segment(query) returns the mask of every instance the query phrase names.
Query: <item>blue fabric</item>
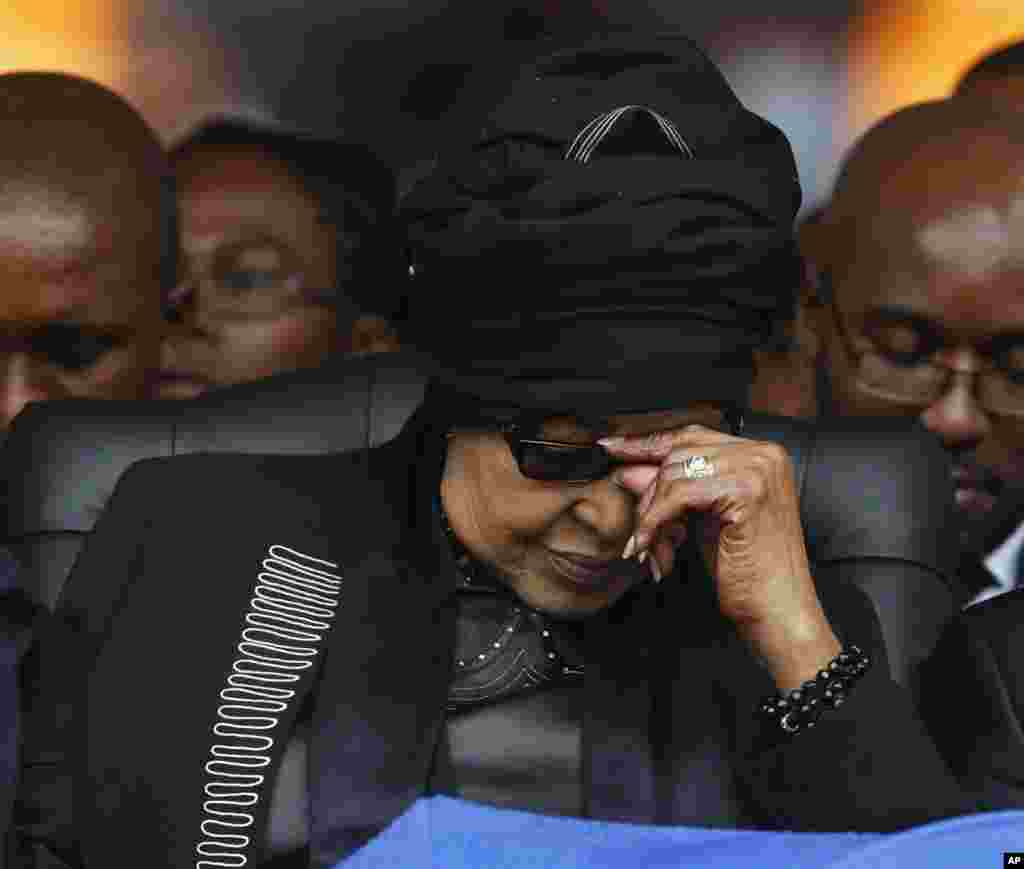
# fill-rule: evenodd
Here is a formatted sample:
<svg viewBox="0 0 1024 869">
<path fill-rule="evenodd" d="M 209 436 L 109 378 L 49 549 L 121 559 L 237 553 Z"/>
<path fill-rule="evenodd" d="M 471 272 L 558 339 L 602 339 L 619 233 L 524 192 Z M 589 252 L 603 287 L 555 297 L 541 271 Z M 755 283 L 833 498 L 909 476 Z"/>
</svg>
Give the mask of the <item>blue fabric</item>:
<svg viewBox="0 0 1024 869">
<path fill-rule="evenodd" d="M 689 827 L 654 827 L 553 817 L 493 808 L 441 796 L 418 801 L 378 837 L 339 865 L 338 869 L 523 869 L 638 869 L 728 869 L 748 865 L 766 869 L 904 869 L 908 866 L 926 866 L 930 869 L 963 869 L 976 866 L 1002 866 L 1003 851 L 1024 850 L 1024 811 L 989 813 L 946 820 L 894 834 L 760 832 Z"/>
<path fill-rule="evenodd" d="M 976 867 L 1003 867 L 1003 852 L 1024 851 L 1024 811 L 1004 811 L 965 816 L 916 827 L 900 833 L 879 837 L 876 841 L 848 853 L 846 857 L 829 865 L 826 869 L 906 869 L 910 867 L 926 867 L 930 869 L 972 869 Z"/>
</svg>

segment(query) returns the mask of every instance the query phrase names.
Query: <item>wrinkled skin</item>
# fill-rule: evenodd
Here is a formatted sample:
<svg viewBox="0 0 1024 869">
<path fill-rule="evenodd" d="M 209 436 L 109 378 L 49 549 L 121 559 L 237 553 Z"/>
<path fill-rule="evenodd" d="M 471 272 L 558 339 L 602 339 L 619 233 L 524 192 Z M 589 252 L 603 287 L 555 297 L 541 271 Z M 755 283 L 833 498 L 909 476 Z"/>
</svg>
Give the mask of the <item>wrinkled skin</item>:
<svg viewBox="0 0 1024 869">
<path fill-rule="evenodd" d="M 600 431 L 567 417 L 548 421 L 539 434 L 544 439 L 590 444 L 598 440 L 622 463 L 602 479 L 587 483 L 539 481 L 524 477 L 502 435 L 494 432 L 459 432 L 451 438 L 441 493 L 453 530 L 474 557 L 486 564 L 528 605 L 559 618 L 583 618 L 605 609 L 638 582 L 667 575 L 673 569 L 676 550 L 686 539 L 688 519 L 701 516 L 701 548 L 717 587 L 720 608 L 785 691 L 800 685 L 839 652 L 839 645 L 818 600 L 807 561 L 791 462 L 781 446 L 725 435 L 714 410 L 704 405 L 684 411 L 614 417 Z M 715 467 L 715 474 L 701 479 L 685 479 L 683 461 L 694 454 L 707 457 Z M 633 552 L 649 553 L 644 565 L 632 556 Z"/>
</svg>

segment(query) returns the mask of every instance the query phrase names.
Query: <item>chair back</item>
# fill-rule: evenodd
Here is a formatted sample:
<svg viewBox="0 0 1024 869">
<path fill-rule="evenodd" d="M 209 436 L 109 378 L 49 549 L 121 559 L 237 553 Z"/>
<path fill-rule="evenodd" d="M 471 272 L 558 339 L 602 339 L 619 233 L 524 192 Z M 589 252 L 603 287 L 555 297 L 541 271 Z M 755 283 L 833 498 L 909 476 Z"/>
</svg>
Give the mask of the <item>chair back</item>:
<svg viewBox="0 0 1024 869">
<path fill-rule="evenodd" d="M 199 452 L 317 454 L 373 447 L 392 439 L 423 400 L 429 364 L 416 354 L 400 353 L 339 360 L 317 370 L 293 373 L 212 393 L 192 401 L 152 402 L 70 400 L 29 405 L 14 421 L 0 449 L 0 465 L 9 483 L 2 539 L 20 562 L 22 582 L 30 599 L 53 609 L 85 539 L 102 513 L 122 473 L 137 460 Z M 915 517 L 899 507 L 887 510 L 870 495 L 921 451 L 921 437 L 899 421 L 849 420 L 830 427 L 783 417 L 749 415 L 744 436 L 783 443 L 793 459 L 809 556 L 835 560 L 836 539 L 846 535 L 852 514 L 858 521 L 846 549 L 856 557 L 860 540 L 889 539 L 891 551 L 871 555 L 901 559 L 903 538 L 889 527 L 903 522 L 911 540 Z M 956 593 L 940 575 L 921 570 L 917 586 L 874 580 L 862 584 L 881 618 L 894 672 L 902 680 L 932 648 L 939 632 L 960 606 Z M 945 543 L 937 539 L 926 563 L 946 564 L 937 553 Z"/>
</svg>

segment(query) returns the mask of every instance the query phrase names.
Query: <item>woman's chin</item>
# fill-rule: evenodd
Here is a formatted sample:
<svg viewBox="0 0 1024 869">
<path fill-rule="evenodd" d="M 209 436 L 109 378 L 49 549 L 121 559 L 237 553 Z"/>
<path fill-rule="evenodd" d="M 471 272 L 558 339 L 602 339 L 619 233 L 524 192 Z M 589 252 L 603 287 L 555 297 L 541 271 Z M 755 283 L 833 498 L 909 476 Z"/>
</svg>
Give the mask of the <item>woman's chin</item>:
<svg viewBox="0 0 1024 869">
<path fill-rule="evenodd" d="M 527 605 L 537 611 L 557 619 L 580 619 L 588 617 L 608 608 L 626 593 L 637 582 L 636 578 L 621 573 L 598 585 L 581 584 L 552 571 L 550 575 L 532 575 L 528 577 L 517 577 L 512 584 L 513 591 Z"/>
</svg>

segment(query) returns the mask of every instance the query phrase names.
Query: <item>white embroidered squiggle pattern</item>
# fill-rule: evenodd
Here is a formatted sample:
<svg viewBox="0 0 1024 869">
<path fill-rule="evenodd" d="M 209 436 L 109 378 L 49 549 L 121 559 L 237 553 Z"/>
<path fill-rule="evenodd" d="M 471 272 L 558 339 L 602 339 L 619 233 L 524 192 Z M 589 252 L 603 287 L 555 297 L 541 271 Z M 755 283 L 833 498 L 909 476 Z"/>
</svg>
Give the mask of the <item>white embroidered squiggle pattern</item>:
<svg viewBox="0 0 1024 869">
<path fill-rule="evenodd" d="M 237 649 L 239 653 L 226 680 L 212 733 L 217 737 L 205 767 L 208 779 L 204 789 L 203 819 L 195 869 L 244 867 L 249 859 L 246 853 L 255 816 L 249 810 L 258 802 L 275 739 L 272 733 L 296 692 L 288 686 L 298 682 L 319 651 L 318 646 L 335 615 L 342 582 L 335 564 L 275 543 L 263 561 Z"/>
</svg>

